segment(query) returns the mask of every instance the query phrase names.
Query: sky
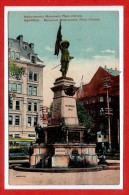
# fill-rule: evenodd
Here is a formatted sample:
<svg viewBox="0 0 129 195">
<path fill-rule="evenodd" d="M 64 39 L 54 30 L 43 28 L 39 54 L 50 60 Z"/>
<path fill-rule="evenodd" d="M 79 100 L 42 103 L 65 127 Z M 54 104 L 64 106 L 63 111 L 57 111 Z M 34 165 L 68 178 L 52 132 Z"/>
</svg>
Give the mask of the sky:
<svg viewBox="0 0 129 195">
<path fill-rule="evenodd" d="M 23 41 L 30 43 L 34 43 L 34 50 L 38 55 L 45 65 L 43 77 L 44 86 L 43 84 L 44 102 L 44 106 L 50 106 L 53 97 L 53 93 L 50 88 L 54 86 L 53 85 L 55 79 L 61 76 L 60 66 L 52 70 L 51 69 L 56 66 L 60 64 L 60 53 L 58 57 L 54 55 L 54 50 L 56 38 L 57 33 L 59 25 L 59 21 L 61 20 L 62 30 L 62 40 L 68 40 L 70 43 L 69 49 L 70 55 L 74 57 L 70 62 L 68 71 L 67 76 L 73 78 L 77 86 L 79 86 L 83 74 L 83 80 L 84 84 L 89 82 L 97 70 L 99 66 L 103 67 L 107 66 L 107 68 L 119 69 L 119 11 L 10 11 L 8 15 L 8 37 L 16 39 L 17 36 L 21 34 L 23 35 Z"/>
</svg>

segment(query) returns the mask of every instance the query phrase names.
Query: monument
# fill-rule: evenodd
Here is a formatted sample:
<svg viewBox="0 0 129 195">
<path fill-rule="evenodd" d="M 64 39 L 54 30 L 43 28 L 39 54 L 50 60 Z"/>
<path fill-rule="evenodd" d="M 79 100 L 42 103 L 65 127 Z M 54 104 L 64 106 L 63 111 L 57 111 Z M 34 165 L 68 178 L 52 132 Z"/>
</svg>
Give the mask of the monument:
<svg viewBox="0 0 129 195">
<path fill-rule="evenodd" d="M 70 44 L 68 40 L 62 40 L 61 29 L 61 21 L 59 27 L 57 34 L 57 37 L 55 45 L 55 55 L 58 55 L 61 51 L 61 66 L 60 70 L 62 75 L 59 78 L 55 79 L 54 86 L 50 89 L 54 92 L 53 99 L 53 107 L 51 123 L 48 127 L 43 127 L 38 133 L 38 144 L 34 144 L 32 147 L 32 151 L 30 157 L 30 166 L 33 167 L 39 167 L 39 166 L 43 168 L 48 167 L 56 168 L 65 167 L 65 168 L 72 167 L 85 167 L 88 165 L 97 165 L 97 161 L 98 159 L 95 150 L 96 144 L 88 144 L 84 143 L 84 135 L 85 127 L 79 125 L 77 113 L 75 92 L 77 88 L 73 79 L 74 78 L 67 77 L 67 74 L 70 62 L 72 58 L 69 53 L 68 48 Z"/>
</svg>

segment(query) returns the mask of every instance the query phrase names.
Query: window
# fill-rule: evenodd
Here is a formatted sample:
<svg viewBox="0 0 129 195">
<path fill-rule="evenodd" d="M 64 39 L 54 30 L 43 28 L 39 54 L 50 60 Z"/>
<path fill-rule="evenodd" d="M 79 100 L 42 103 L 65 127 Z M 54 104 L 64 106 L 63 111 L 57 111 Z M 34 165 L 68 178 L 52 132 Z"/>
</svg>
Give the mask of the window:
<svg viewBox="0 0 129 195">
<path fill-rule="evenodd" d="M 29 71 L 29 81 L 32 81 L 33 79 L 33 72 L 31 71 Z"/>
<path fill-rule="evenodd" d="M 34 111 L 37 112 L 37 103 L 34 103 Z"/>
<path fill-rule="evenodd" d="M 16 83 L 13 83 L 12 86 L 12 91 L 16 91 L 15 92 L 17 91 L 17 87 Z"/>
<path fill-rule="evenodd" d="M 15 116 L 15 125 L 19 125 L 20 121 L 20 117 L 19 116 Z"/>
<path fill-rule="evenodd" d="M 95 103 L 95 97 L 92 97 L 92 103 Z"/>
<path fill-rule="evenodd" d="M 29 86 L 28 89 L 28 95 L 32 95 L 32 86 Z"/>
<path fill-rule="evenodd" d="M 13 138 L 13 134 L 9 134 L 9 138 Z M 11 144 L 10 143 L 10 145 L 11 145 Z"/>
<path fill-rule="evenodd" d="M 28 95 L 32 95 L 37 96 L 37 87 L 33 86 L 30 86 L 29 84 L 28 89 Z"/>
<path fill-rule="evenodd" d="M 38 125 L 37 124 L 38 118 L 36 117 L 34 117 L 34 126 Z"/>
<path fill-rule="evenodd" d="M 10 92 L 13 91 L 17 93 L 22 93 L 22 85 L 19 83 L 15 84 L 17 83 L 9 83 L 9 90 Z"/>
<path fill-rule="evenodd" d="M 31 111 L 32 107 L 32 106 L 31 102 L 28 102 L 28 111 Z"/>
<path fill-rule="evenodd" d="M 11 51 L 11 56 L 10 57 L 15 60 L 19 60 L 20 58 L 20 53 L 19 52 Z"/>
<path fill-rule="evenodd" d="M 31 117 L 28 117 L 28 126 L 31 126 Z"/>
<path fill-rule="evenodd" d="M 15 59 L 15 52 L 13 51 L 11 51 L 11 58 L 14 59 Z"/>
<path fill-rule="evenodd" d="M 9 105 L 9 109 L 13 109 L 13 101 L 11 97 L 10 98 Z"/>
<path fill-rule="evenodd" d="M 13 125 L 13 116 L 9 115 L 9 125 Z"/>
<path fill-rule="evenodd" d="M 17 52 L 15 54 L 15 59 L 18 60 L 20 59 L 20 54 L 21 53 Z"/>
<path fill-rule="evenodd" d="M 20 110 L 20 101 L 16 101 L 16 110 Z"/>
<path fill-rule="evenodd" d="M 37 81 L 37 73 L 34 73 L 34 81 Z"/>
<path fill-rule="evenodd" d="M 100 96 L 99 99 L 100 102 L 103 102 L 104 101 L 104 97 L 102 96 Z"/>
<path fill-rule="evenodd" d="M 20 138 L 20 135 L 19 134 L 15 134 L 14 137 L 16 138 Z"/>
<path fill-rule="evenodd" d="M 27 45 L 24 45 L 24 49 L 27 50 L 28 49 Z"/>
<path fill-rule="evenodd" d="M 21 84 L 17 84 L 17 93 L 22 93 L 22 88 Z"/>
<path fill-rule="evenodd" d="M 37 87 L 33 87 L 32 94 L 33 95 L 35 95 L 36 97 L 37 93 Z"/>
<path fill-rule="evenodd" d="M 104 109 L 105 108 L 100 108 L 100 115 L 103 116 L 105 114 Z"/>
<path fill-rule="evenodd" d="M 38 74 L 36 72 L 29 70 L 28 73 L 28 80 L 30 81 L 37 82 L 38 80 Z"/>
<path fill-rule="evenodd" d="M 12 85 L 13 84 L 9 83 L 9 91 L 11 91 Z"/>
<path fill-rule="evenodd" d="M 31 61 L 32 63 L 36 63 L 36 57 L 35 56 L 31 56 Z"/>
</svg>

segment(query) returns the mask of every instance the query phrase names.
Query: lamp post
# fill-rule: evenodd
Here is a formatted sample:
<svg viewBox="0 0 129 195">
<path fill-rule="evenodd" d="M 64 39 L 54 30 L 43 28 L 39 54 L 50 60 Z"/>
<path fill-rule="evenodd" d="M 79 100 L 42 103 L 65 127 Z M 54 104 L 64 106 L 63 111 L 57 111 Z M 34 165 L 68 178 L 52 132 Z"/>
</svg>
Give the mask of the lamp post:
<svg viewBox="0 0 129 195">
<path fill-rule="evenodd" d="M 112 86 L 109 85 L 110 77 L 107 77 L 102 79 L 104 83 L 104 88 L 106 88 L 106 94 L 107 98 L 106 96 L 107 102 L 107 108 L 105 110 L 105 114 L 107 115 L 108 121 L 108 126 L 109 140 L 109 151 L 113 150 L 112 149 L 111 144 L 111 127 L 110 118 L 112 117 L 110 117 L 112 114 L 112 109 L 110 108 L 109 101 L 109 88 Z"/>
</svg>

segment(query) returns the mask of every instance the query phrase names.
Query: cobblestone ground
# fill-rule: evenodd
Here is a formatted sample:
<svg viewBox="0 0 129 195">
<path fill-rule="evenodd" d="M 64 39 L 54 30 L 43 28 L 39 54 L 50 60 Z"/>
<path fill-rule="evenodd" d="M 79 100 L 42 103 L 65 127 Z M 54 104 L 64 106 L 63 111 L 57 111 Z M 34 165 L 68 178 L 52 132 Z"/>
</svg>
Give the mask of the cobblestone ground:
<svg viewBox="0 0 129 195">
<path fill-rule="evenodd" d="M 24 172 L 16 171 L 12 169 L 10 169 L 9 172 L 9 185 L 118 185 L 120 181 L 120 171 L 118 170 L 105 170 L 93 172 L 85 172 L 67 173 L 47 173 L 39 172 L 41 173 L 35 172 Z"/>
</svg>

